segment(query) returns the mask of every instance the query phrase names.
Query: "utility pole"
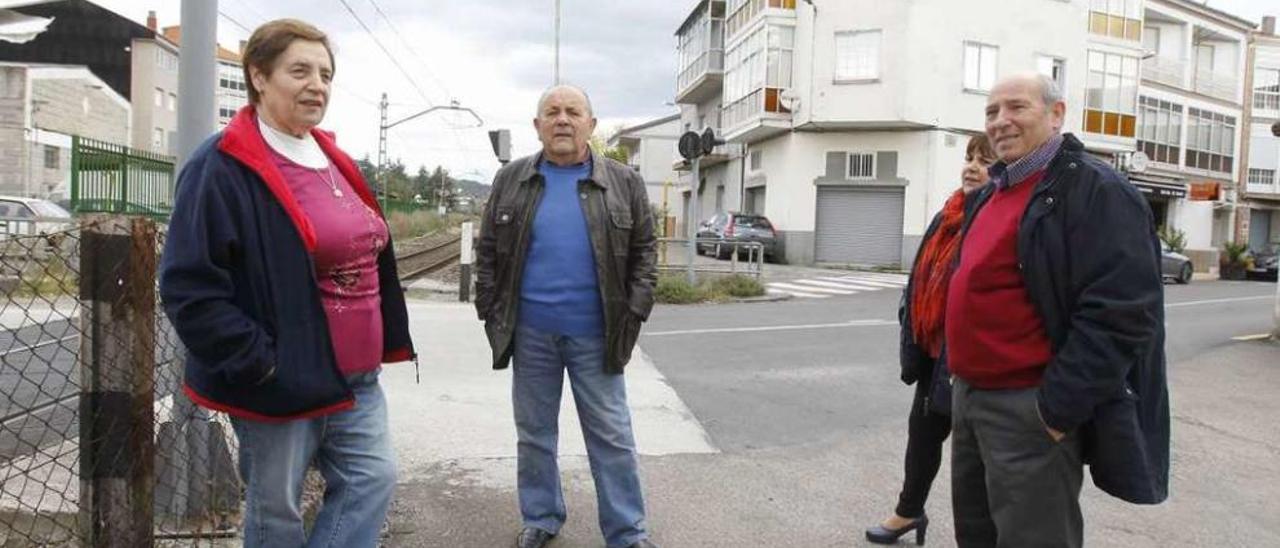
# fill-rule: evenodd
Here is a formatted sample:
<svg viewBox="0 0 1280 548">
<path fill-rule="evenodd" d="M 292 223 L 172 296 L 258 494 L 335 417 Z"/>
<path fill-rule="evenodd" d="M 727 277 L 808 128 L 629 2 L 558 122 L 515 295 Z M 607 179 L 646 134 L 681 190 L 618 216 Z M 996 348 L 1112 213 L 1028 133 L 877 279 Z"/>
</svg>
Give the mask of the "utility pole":
<svg viewBox="0 0 1280 548">
<path fill-rule="evenodd" d="M 387 95 L 384 91 L 381 96 L 381 100 L 379 105 L 380 111 L 379 140 L 376 177 L 379 189 L 379 196 L 382 208 L 385 212 L 386 206 L 386 180 L 385 171 L 387 167 L 387 132 L 388 100 Z"/>
<path fill-rule="evenodd" d="M 215 132 L 216 55 L 216 23 L 218 19 L 218 2 L 214 0 L 207 1 L 183 0 L 181 5 L 182 53 L 179 58 L 179 95 L 177 165 L 179 169 L 200 144 Z"/>
<path fill-rule="evenodd" d="M 555 85 L 560 85 L 561 81 L 560 72 L 560 46 L 561 24 L 561 0 L 555 0 L 555 41 L 554 82 Z"/>
</svg>

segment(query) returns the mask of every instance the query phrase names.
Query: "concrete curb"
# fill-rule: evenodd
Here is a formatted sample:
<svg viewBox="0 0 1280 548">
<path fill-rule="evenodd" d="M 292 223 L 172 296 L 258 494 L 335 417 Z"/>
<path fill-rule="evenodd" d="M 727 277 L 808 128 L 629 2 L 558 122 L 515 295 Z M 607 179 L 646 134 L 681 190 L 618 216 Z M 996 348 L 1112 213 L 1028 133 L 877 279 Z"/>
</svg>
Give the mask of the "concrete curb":
<svg viewBox="0 0 1280 548">
<path fill-rule="evenodd" d="M 787 293 L 780 293 L 782 294 L 767 295 L 759 297 L 754 297 L 734 299 L 729 302 L 735 303 L 766 303 L 787 301 L 793 299 L 794 295 Z"/>
</svg>

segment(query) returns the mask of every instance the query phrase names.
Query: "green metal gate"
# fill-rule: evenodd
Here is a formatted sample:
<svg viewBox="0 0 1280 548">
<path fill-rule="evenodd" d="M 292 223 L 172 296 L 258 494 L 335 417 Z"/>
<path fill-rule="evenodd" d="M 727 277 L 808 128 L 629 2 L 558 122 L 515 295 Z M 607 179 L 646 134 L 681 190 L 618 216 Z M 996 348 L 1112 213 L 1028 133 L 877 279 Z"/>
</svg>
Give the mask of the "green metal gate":
<svg viewBox="0 0 1280 548">
<path fill-rule="evenodd" d="M 166 220 L 172 209 L 175 178 L 175 160 L 171 157 L 83 137 L 74 136 L 72 146 L 71 187 L 71 204 L 73 212 L 105 212 L 144 215 Z"/>
</svg>

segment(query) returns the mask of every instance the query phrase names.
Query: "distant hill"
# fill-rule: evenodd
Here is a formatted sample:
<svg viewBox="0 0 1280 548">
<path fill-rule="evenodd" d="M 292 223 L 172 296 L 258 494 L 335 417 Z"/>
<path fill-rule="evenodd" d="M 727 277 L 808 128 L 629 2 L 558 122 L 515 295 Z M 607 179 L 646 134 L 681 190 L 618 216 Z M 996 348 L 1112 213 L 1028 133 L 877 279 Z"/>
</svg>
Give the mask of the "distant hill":
<svg viewBox="0 0 1280 548">
<path fill-rule="evenodd" d="M 471 196 L 479 202 L 486 200 L 491 190 L 491 185 L 471 180 L 455 180 L 456 187 L 461 194 Z"/>
</svg>

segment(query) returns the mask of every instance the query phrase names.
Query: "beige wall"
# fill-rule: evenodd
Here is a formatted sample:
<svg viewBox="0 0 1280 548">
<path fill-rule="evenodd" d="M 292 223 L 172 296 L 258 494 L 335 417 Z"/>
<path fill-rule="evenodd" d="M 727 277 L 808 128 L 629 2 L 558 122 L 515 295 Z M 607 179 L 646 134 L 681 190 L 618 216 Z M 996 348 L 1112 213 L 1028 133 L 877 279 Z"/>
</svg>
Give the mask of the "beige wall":
<svg viewBox="0 0 1280 548">
<path fill-rule="evenodd" d="M 177 127 L 177 116 L 176 103 L 171 110 L 171 94 L 176 97 L 178 90 L 178 52 L 153 40 L 133 40 L 131 85 L 132 93 L 132 129 L 129 143 L 131 147 L 168 155 L 173 154 Z M 163 136 L 160 147 L 155 147 L 155 131 L 159 127 Z M 155 102 L 155 93 L 158 88 L 163 96 L 162 106 L 156 107 Z"/>
</svg>

